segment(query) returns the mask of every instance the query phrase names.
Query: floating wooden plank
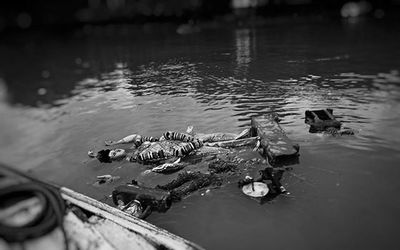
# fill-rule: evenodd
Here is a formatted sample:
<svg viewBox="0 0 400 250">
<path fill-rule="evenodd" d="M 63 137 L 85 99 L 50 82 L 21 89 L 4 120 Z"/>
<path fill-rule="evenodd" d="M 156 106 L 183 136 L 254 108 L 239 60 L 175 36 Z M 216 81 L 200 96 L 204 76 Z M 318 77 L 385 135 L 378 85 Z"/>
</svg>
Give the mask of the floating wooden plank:
<svg viewBox="0 0 400 250">
<path fill-rule="evenodd" d="M 253 117 L 251 121 L 252 132 L 252 136 L 258 136 L 261 138 L 260 142 L 262 150 L 262 154 L 264 157 L 268 157 L 269 162 L 272 164 L 278 164 L 281 162 L 294 159 L 298 159 L 299 146 L 297 144 L 293 144 L 291 140 L 287 137 L 284 131 L 281 127 L 278 122 L 278 118 L 276 114 L 270 114 L 262 116 Z"/>
</svg>

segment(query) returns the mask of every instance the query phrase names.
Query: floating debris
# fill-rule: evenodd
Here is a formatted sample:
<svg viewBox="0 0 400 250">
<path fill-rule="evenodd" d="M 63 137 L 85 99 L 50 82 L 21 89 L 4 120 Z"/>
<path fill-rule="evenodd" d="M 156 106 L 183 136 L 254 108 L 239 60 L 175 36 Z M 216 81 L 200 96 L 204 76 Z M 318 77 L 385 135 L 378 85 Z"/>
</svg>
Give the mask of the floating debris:
<svg viewBox="0 0 400 250">
<path fill-rule="evenodd" d="M 103 175 L 97 176 L 97 179 L 95 183 L 93 184 L 95 185 L 99 185 L 111 183 L 115 181 L 120 179 L 120 176 L 114 176 L 107 174 L 108 175 Z"/>
<path fill-rule="evenodd" d="M 288 138 L 283 130 L 280 126 L 278 122 L 279 119 L 277 115 L 272 113 L 272 114 L 252 118 L 251 123 L 252 129 L 255 134 L 261 138 L 262 155 L 269 158 L 270 163 L 276 163 L 279 161 L 283 162 L 289 159 L 295 158 L 296 159 L 298 158 L 299 146 L 295 144 Z"/>
<path fill-rule="evenodd" d="M 180 163 L 181 158 L 178 158 L 177 160 L 171 163 L 165 163 L 156 167 L 152 168 L 151 170 L 152 172 L 161 173 L 172 173 L 182 169 L 186 166 L 186 164 Z"/>
<path fill-rule="evenodd" d="M 312 133 L 326 131 L 327 128 L 333 128 L 340 129 L 341 125 L 341 122 L 337 121 L 335 117 L 333 115 L 333 110 L 331 109 L 325 109 L 321 110 L 306 110 L 305 113 L 305 123 L 311 126 L 309 132 Z"/>
<path fill-rule="evenodd" d="M 324 109 L 322 110 L 307 110 L 305 113 L 305 123 L 310 125 L 309 133 L 314 133 L 323 132 L 334 136 L 343 135 L 353 135 L 355 132 L 352 128 L 341 128 L 342 123 L 336 120 L 336 119 L 333 115 L 333 109 Z"/>
<path fill-rule="evenodd" d="M 248 184 L 243 186 L 242 188 L 242 192 L 247 195 L 253 197 L 263 197 L 268 194 L 269 190 L 268 185 L 262 182 L 252 182 Z"/>
</svg>

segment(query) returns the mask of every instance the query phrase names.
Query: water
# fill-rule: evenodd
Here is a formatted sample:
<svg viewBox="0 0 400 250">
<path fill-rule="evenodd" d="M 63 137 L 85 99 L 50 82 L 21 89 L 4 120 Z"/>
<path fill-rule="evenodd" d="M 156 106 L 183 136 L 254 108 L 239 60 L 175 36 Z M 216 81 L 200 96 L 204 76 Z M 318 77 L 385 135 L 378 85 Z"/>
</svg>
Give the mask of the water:
<svg viewBox="0 0 400 250">
<path fill-rule="evenodd" d="M 102 148 L 104 139 L 115 139 L 131 133 L 158 136 L 166 130 L 185 130 L 188 125 L 194 125 L 198 132 L 239 132 L 250 124 L 250 117 L 274 111 L 282 118 L 281 125 L 293 141 L 300 144 L 300 162 L 283 175 L 282 183 L 291 192 L 263 205 L 244 196 L 234 182 L 208 192 L 202 191 L 174 204 L 166 214 L 152 213 L 148 221 L 195 242 L 208 249 L 396 249 L 399 243 L 397 233 L 400 204 L 399 193 L 400 131 L 400 52 L 398 48 L 400 33 L 397 22 L 360 21 L 356 22 L 325 21 L 272 23 L 258 28 L 229 28 L 211 29 L 183 36 L 175 35 L 173 29 L 148 27 L 143 31 L 129 26 L 88 27 L 75 31 L 61 34 L 35 33 L 3 37 L 0 43 L 0 59 L 1 95 L 4 100 L 0 106 L 0 160 L 35 175 L 109 203 L 109 195 L 114 186 L 136 179 L 150 185 L 167 182 L 175 176 L 143 175 L 146 166 L 124 162 L 102 164 L 87 157 L 87 150 Z M 355 136 L 333 137 L 310 134 L 304 120 L 305 109 L 332 108 L 340 121 L 357 131 Z M 117 174 L 121 179 L 109 185 L 93 186 L 96 175 Z M 257 169 L 251 169 L 253 175 Z"/>
</svg>

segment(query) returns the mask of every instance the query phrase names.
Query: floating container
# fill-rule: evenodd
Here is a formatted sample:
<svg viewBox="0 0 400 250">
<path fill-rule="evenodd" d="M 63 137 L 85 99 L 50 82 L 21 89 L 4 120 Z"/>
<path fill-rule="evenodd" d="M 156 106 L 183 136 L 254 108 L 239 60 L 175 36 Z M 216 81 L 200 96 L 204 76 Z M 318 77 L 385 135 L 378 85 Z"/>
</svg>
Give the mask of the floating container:
<svg viewBox="0 0 400 250">
<path fill-rule="evenodd" d="M 341 122 L 337 121 L 333 114 L 333 110 L 331 109 L 323 109 L 319 110 L 309 110 L 305 111 L 305 123 L 309 125 L 310 125 L 309 133 L 315 133 L 322 132 L 327 130 L 327 128 L 335 128 L 340 131 L 341 126 Z"/>
</svg>

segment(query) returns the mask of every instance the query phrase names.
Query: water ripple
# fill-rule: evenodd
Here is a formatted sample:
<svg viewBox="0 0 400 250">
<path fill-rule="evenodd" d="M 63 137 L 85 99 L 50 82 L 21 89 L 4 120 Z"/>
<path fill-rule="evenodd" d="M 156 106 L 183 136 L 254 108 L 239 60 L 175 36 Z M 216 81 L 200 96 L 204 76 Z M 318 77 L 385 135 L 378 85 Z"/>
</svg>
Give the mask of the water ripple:
<svg viewBox="0 0 400 250">
<path fill-rule="evenodd" d="M 150 109 L 155 114 L 162 112 L 178 112 L 180 103 L 170 101 L 176 98 L 188 98 L 194 100 L 203 110 L 197 115 L 208 116 L 208 113 L 221 116 L 221 119 L 236 119 L 238 127 L 248 125 L 251 117 L 273 112 L 278 113 L 282 119 L 281 123 L 296 135 L 299 140 L 305 140 L 308 135 L 304 131 L 304 112 L 308 109 L 333 108 L 336 116 L 348 126 L 359 130 L 361 135 L 356 142 L 349 143 L 344 146 L 368 150 L 374 147 L 369 145 L 373 143 L 390 148 L 389 141 L 394 141 L 386 136 L 381 136 L 375 132 L 386 129 L 395 130 L 395 125 L 391 122 L 400 120 L 399 114 L 394 107 L 399 106 L 400 96 L 400 79 L 398 71 L 392 70 L 388 72 L 365 75 L 353 72 L 339 73 L 329 76 L 321 76 L 313 74 L 270 81 L 265 81 L 258 79 L 238 78 L 207 73 L 207 68 L 202 64 L 197 64 L 186 61 L 171 60 L 160 64 L 152 63 L 133 69 L 122 63 L 117 63 L 112 71 L 81 80 L 71 92 L 70 97 L 54 101 L 54 107 L 46 108 L 47 113 L 62 114 L 60 110 L 65 105 L 73 106 L 74 103 L 93 100 L 95 104 L 80 108 L 79 113 L 99 113 L 104 106 L 116 110 L 142 110 L 147 113 Z M 184 116 L 189 114 L 179 113 Z"/>
</svg>

